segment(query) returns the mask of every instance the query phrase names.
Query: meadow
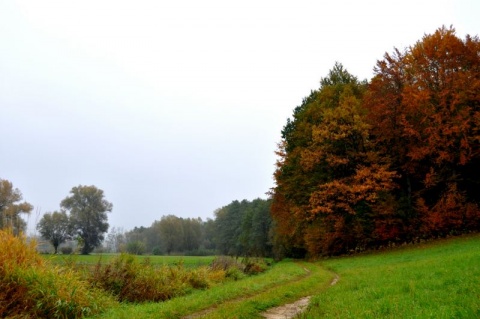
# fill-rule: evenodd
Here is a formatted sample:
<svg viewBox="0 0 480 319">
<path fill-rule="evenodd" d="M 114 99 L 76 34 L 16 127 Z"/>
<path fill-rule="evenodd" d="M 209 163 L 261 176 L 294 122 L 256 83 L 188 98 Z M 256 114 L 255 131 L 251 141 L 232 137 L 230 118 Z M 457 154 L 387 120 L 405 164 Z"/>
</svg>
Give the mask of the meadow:
<svg viewBox="0 0 480 319">
<path fill-rule="evenodd" d="M 0 232 L 2 244 L 0 248 L 0 272 L 0 317 L 15 316 L 25 318 L 79 318 L 84 317 L 100 319 L 131 318 L 261 318 L 261 313 L 269 308 L 293 302 L 305 296 L 311 296 L 310 305 L 300 318 L 480 318 L 480 234 L 439 240 L 350 256 L 322 259 L 317 261 L 287 260 L 271 263 L 264 271 L 247 273 L 246 268 L 236 268 L 236 260 L 227 268 L 222 267 L 227 259 L 214 261 L 214 257 L 104 255 L 70 256 L 37 255 L 34 245 L 28 245 L 7 233 Z M 257 260 L 253 269 L 259 265 Z"/>
<path fill-rule="evenodd" d="M 148 260 L 150 264 L 155 266 L 176 265 L 182 264 L 184 267 L 193 268 L 210 265 L 215 258 L 215 256 L 163 256 L 152 255 L 148 256 L 135 256 L 135 259 L 139 262 L 144 262 Z M 117 258 L 118 254 L 102 254 L 80 255 L 63 255 L 43 254 L 42 257 L 55 265 L 75 264 L 82 265 L 96 265 L 97 263 L 106 264 Z"/>
<path fill-rule="evenodd" d="M 322 266 L 340 275 L 340 281 L 324 293 L 317 294 L 312 298 L 309 310 L 301 318 L 480 318 L 480 235 L 471 235 L 462 237 L 439 240 L 423 244 L 397 249 L 393 251 L 378 252 L 360 256 L 332 259 L 320 262 Z"/>
<path fill-rule="evenodd" d="M 271 307 L 291 302 L 307 295 L 312 296 L 308 309 L 299 318 L 480 318 L 480 235 L 470 235 L 397 248 L 392 250 L 371 252 L 360 255 L 334 258 L 312 262 L 287 260 L 273 265 L 267 272 L 237 281 L 233 281 L 161 303 L 149 303 L 140 305 L 124 304 L 117 308 L 113 308 L 94 318 L 182 318 L 193 313 L 198 315 L 194 318 L 261 318 L 260 313 Z M 340 278 L 334 286 L 330 284 L 336 275 Z"/>
</svg>

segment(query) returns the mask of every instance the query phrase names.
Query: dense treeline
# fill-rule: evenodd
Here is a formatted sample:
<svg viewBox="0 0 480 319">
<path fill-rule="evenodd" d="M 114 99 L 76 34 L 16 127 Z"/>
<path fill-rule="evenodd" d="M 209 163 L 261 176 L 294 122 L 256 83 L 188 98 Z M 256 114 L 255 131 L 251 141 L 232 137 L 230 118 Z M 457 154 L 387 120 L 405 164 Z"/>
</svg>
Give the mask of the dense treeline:
<svg viewBox="0 0 480 319">
<path fill-rule="evenodd" d="M 279 157 L 275 174 L 276 185 L 272 191 L 272 215 L 276 225 L 275 244 L 289 254 L 315 256 L 346 253 L 396 242 L 403 242 L 480 230 L 479 192 L 480 172 L 477 168 L 480 164 L 480 42 L 478 37 L 457 38 L 454 29 L 443 27 L 402 52 L 395 50 L 393 54 L 385 54 L 384 59 L 377 62 L 373 79 L 369 82 L 359 80 L 344 69 L 342 65 L 336 64 L 327 77 L 321 80 L 319 89 L 312 92 L 294 111 L 292 120 L 288 120 L 282 132 L 282 139 L 277 153 Z"/>
<path fill-rule="evenodd" d="M 228 205 L 216 210 L 214 219 L 203 221 L 199 218 L 183 218 L 172 215 L 163 216 L 160 220 L 154 221 L 150 227 L 136 227 L 129 232 L 113 229 L 107 237 L 105 247 L 111 252 L 126 251 L 136 254 L 150 253 L 155 254 L 175 254 L 196 255 L 221 254 L 235 256 L 272 256 L 272 246 L 269 239 L 271 229 L 270 200 L 256 199 L 252 201 L 244 200 L 240 202 L 236 200 Z"/>
<path fill-rule="evenodd" d="M 270 213 L 270 201 L 260 199 L 256 199 L 251 202 L 246 200 L 240 201 L 234 201 L 228 205 L 216 211 L 213 232 L 214 235 L 213 240 L 216 250 L 221 254 L 237 256 L 271 256 L 272 252 L 272 247 L 270 239 L 270 231 L 272 224 Z"/>
<path fill-rule="evenodd" d="M 209 240 L 211 236 L 208 231 L 212 222 L 210 219 L 205 222 L 200 219 L 190 218 L 183 218 L 172 215 L 167 215 L 158 220 L 154 221 L 150 227 L 136 227 L 132 230 L 125 233 L 124 247 L 118 246 L 119 251 L 125 250 L 131 253 L 138 254 L 149 253 L 159 255 L 177 253 L 186 253 L 192 255 L 204 254 L 204 252 L 211 252 L 213 247 Z M 107 244 L 109 238 L 107 236 Z"/>
</svg>

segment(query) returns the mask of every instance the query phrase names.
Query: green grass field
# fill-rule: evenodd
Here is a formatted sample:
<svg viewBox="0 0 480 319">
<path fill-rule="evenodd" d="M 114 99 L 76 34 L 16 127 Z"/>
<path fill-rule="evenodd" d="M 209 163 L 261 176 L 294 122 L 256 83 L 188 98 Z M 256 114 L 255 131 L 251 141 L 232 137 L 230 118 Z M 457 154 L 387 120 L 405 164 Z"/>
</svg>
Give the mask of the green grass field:
<svg viewBox="0 0 480 319">
<path fill-rule="evenodd" d="M 196 267 L 208 265 L 215 259 L 215 256 L 155 256 L 136 256 L 137 260 L 141 262 L 148 258 L 152 265 L 156 265 L 160 266 L 165 265 L 170 265 L 182 263 L 186 267 Z M 107 263 L 117 256 L 117 254 L 93 254 L 89 255 L 42 255 L 43 258 L 50 261 L 55 264 L 67 264 L 73 263 L 81 265 L 96 265 L 99 261 L 102 263 Z"/>
<path fill-rule="evenodd" d="M 320 262 L 321 265 L 339 274 L 340 282 L 323 293 L 317 294 L 312 298 L 310 310 L 301 318 L 480 318 L 480 236 L 476 235 L 438 241 L 388 252 L 374 253 L 367 255 L 345 258 L 339 258 Z"/>
<path fill-rule="evenodd" d="M 268 308 L 291 302 L 308 295 L 312 296 L 309 308 L 299 318 L 480 318 L 480 235 L 472 235 L 399 248 L 391 251 L 373 252 L 357 256 L 326 259 L 313 263 L 287 260 L 275 264 L 265 273 L 217 285 L 205 290 L 195 290 L 191 294 L 158 303 L 132 304 L 124 303 L 95 318 L 109 319 L 118 318 L 182 318 L 188 315 L 202 313 L 198 318 L 261 318 L 260 313 Z M 340 276 L 337 284 L 330 286 L 331 281 L 336 275 Z M 158 263 L 170 262 L 168 257 L 164 262 L 159 256 Z M 189 257 L 183 257 L 186 264 Z"/>
</svg>

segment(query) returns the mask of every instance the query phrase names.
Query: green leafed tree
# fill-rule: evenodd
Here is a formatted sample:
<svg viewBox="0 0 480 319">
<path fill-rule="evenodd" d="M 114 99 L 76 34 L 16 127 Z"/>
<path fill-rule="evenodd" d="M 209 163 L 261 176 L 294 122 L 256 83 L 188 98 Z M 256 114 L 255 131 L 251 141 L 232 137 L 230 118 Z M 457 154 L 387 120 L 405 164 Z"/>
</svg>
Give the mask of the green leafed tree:
<svg viewBox="0 0 480 319">
<path fill-rule="evenodd" d="M 55 211 L 52 213 L 46 213 L 42 218 L 38 224 L 37 229 L 40 233 L 43 238 L 50 241 L 54 248 L 56 254 L 57 254 L 59 245 L 63 243 L 67 240 L 71 238 L 72 229 L 69 218 L 65 211 L 59 212 Z"/>
<path fill-rule="evenodd" d="M 159 223 L 160 236 L 164 251 L 168 254 L 179 251 L 183 248 L 184 242 L 184 231 L 183 226 L 182 219 L 173 215 L 168 215 L 162 217 Z"/>
<path fill-rule="evenodd" d="M 0 179 L 0 229 L 7 228 L 11 228 L 15 235 L 20 232 L 25 230 L 26 226 L 25 221 L 21 218 L 20 214 L 28 214 L 32 211 L 33 207 L 32 205 L 26 202 L 22 202 L 22 194 L 19 189 L 14 188 L 11 182 L 7 180 Z"/>
<path fill-rule="evenodd" d="M 61 207 L 69 212 L 74 235 L 77 235 L 81 240 L 83 244 L 81 254 L 89 254 L 93 249 L 101 244 L 104 238 L 104 234 L 108 231 L 109 226 L 107 212 L 111 212 L 113 205 L 105 199 L 103 190 L 99 189 L 94 186 L 85 186 L 79 185 L 70 191 L 71 195 L 65 198 L 61 203 Z"/>
<path fill-rule="evenodd" d="M 215 211 L 215 219 L 214 224 L 215 234 L 213 240 L 219 253 L 234 256 L 271 256 L 270 232 L 272 221 L 269 213 L 270 205 L 270 201 L 261 199 L 256 199 L 252 201 L 244 200 L 240 201 L 236 200 L 225 206 Z"/>
</svg>

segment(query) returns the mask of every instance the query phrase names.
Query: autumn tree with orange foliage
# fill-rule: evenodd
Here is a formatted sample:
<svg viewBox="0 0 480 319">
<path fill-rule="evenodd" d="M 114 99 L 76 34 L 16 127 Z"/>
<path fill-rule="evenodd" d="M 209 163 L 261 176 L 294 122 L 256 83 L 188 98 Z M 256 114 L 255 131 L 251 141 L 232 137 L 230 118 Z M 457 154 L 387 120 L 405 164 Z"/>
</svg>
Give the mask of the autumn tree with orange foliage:
<svg viewBox="0 0 480 319">
<path fill-rule="evenodd" d="M 365 120 L 365 113 L 361 101 L 366 88 L 366 83 L 360 82 L 345 70 L 341 64 L 336 64 L 327 78 L 322 79 L 320 89 L 312 93 L 295 112 L 293 121 L 289 121 L 283 131 L 283 140 L 278 154 L 280 158 L 275 175 L 277 185 L 273 192 L 272 215 L 276 221 L 278 236 L 283 237 L 283 242 L 291 245 L 290 249 L 302 247 L 312 256 L 343 253 L 352 250 L 367 247 L 373 225 L 370 215 L 374 214 L 374 207 L 394 185 L 393 180 L 395 173 L 389 170 L 387 161 L 374 150 L 374 145 L 369 138 L 369 126 Z"/>
<path fill-rule="evenodd" d="M 282 132 L 282 139 L 277 152 L 279 158 L 274 176 L 277 185 L 272 189 L 272 216 L 276 226 L 276 245 L 283 247 L 286 254 L 305 253 L 314 256 L 345 253 L 397 242 L 403 242 L 480 230 L 480 172 L 477 168 L 480 164 L 480 42 L 478 37 L 457 38 L 454 28 L 443 27 L 402 52 L 396 49 L 376 63 L 374 78 L 368 83 L 359 81 L 339 64 L 334 66 L 317 91 L 313 91 L 294 112 L 292 120 L 288 120 Z"/>
<path fill-rule="evenodd" d="M 369 112 L 369 122 L 372 126 L 372 133 L 381 153 L 390 156 L 394 167 L 402 177 L 398 180 L 400 187 L 396 195 L 400 208 L 404 213 L 403 223 L 408 231 L 402 236 L 408 239 L 416 237 L 444 236 L 448 234 L 480 229 L 480 216 L 478 205 L 480 198 L 479 186 L 480 172 L 477 168 L 480 164 L 480 111 L 480 42 L 478 37 L 467 36 L 464 40 L 457 37 L 453 28 L 442 27 L 433 34 L 424 36 L 421 40 L 401 54 L 397 49 L 393 55 L 386 54 L 383 60 L 378 62 L 364 103 Z"/>
</svg>

